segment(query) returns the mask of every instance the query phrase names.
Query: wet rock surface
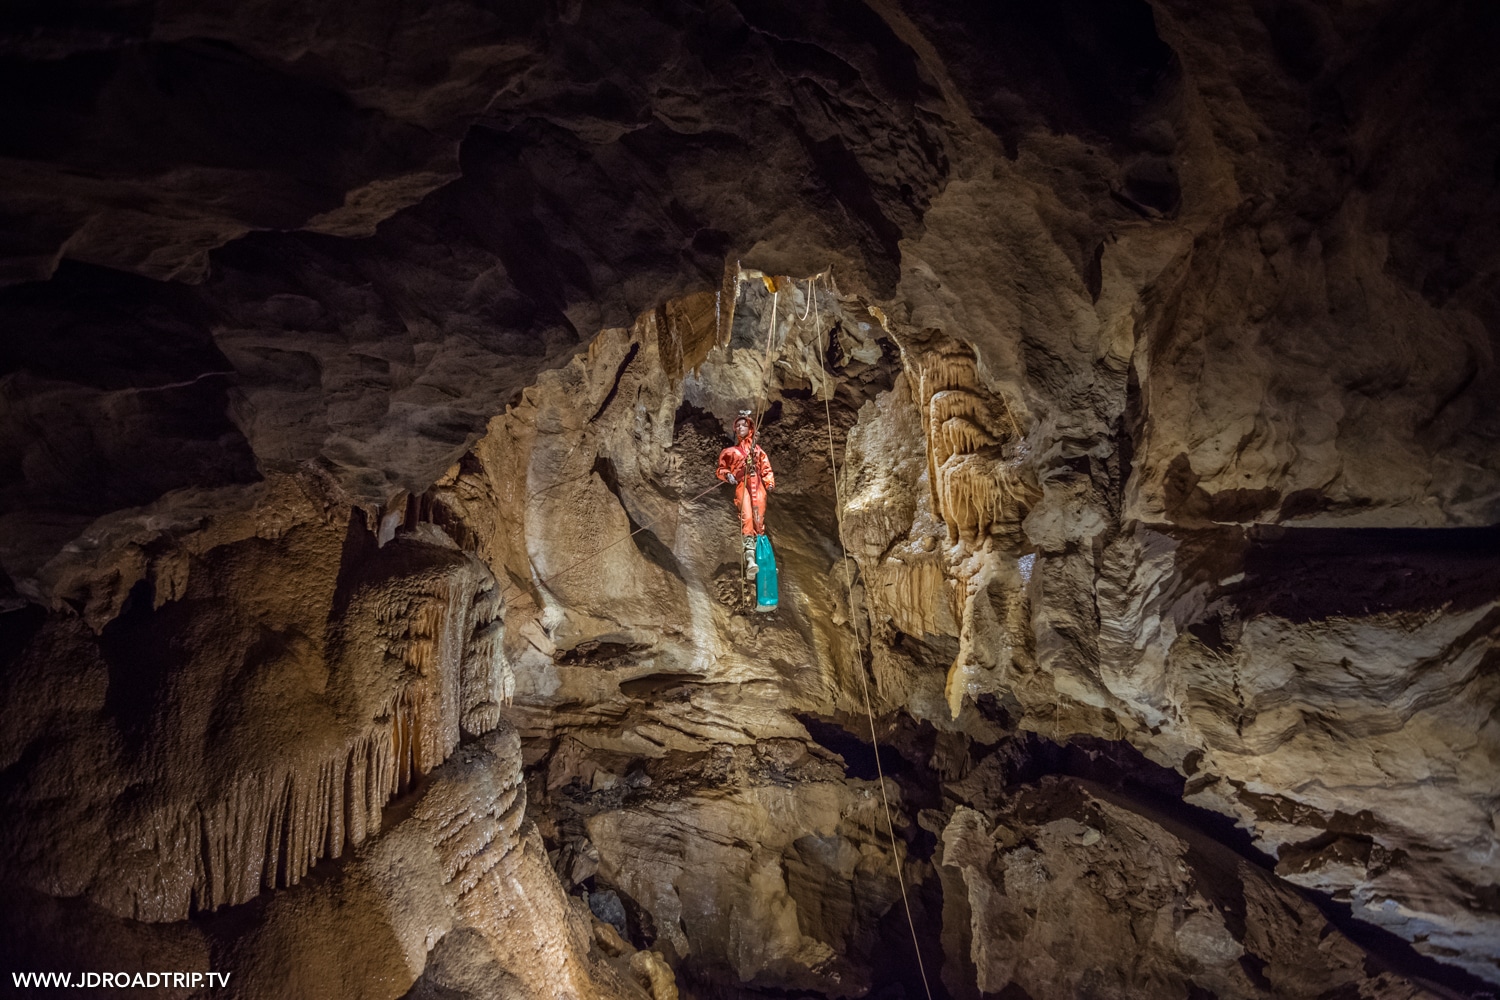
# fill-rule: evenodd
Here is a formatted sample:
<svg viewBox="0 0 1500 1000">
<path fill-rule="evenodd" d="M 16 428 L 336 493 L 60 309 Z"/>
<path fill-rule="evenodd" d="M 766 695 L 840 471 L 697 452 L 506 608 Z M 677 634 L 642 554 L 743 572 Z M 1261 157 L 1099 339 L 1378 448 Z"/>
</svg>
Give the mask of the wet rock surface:
<svg viewBox="0 0 1500 1000">
<path fill-rule="evenodd" d="M 1054 997 L 1478 997 L 1500 983 L 1500 673 L 1500 400 L 1496 400 L 1496 12 L 1475 2 L 946 4 L 601 3 L 389 5 L 76 4 L 4 15 L 0 288 L 0 862 L 7 962 L 17 968 L 231 968 L 238 996 L 920 997 Z M 712 465 L 740 409 L 755 410 L 778 480 L 767 518 L 782 577 L 779 609 L 758 614 L 742 580 L 737 521 Z"/>
</svg>

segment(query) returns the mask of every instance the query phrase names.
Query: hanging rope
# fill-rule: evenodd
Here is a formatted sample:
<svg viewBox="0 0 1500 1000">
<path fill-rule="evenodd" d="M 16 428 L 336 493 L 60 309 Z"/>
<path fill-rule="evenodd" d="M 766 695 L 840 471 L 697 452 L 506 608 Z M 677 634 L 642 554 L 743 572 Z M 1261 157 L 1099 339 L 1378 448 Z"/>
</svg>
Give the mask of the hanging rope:
<svg viewBox="0 0 1500 1000">
<path fill-rule="evenodd" d="M 772 287 L 773 301 L 761 376 L 761 387 L 757 399 L 754 417 L 753 431 L 755 438 L 755 445 L 759 447 L 759 440 L 761 428 L 761 419 L 767 408 L 766 372 L 770 371 L 773 345 L 776 338 L 777 316 L 779 300 L 779 291 Z"/>
<path fill-rule="evenodd" d="M 829 392 L 824 398 L 829 456 L 835 491 L 837 532 L 843 556 L 840 560 L 845 581 L 851 628 L 856 642 L 858 672 L 876 765 L 878 782 L 891 848 L 892 866 L 897 879 L 917 961 L 917 965 L 928 1000 L 933 998 L 922 957 L 913 915 L 897 849 L 892 813 L 879 752 L 880 748 L 864 663 L 864 646 L 860 634 L 852 587 L 852 579 L 842 523 L 842 501 L 838 466 L 835 455 Z M 818 332 L 819 346 L 826 358 L 829 346 L 824 344 L 820 318 L 814 303 L 815 328 Z M 813 292 L 813 279 L 809 279 L 809 295 Z"/>
<path fill-rule="evenodd" d="M 627 541 L 653 525 L 657 519 L 650 519 L 624 537 L 601 548 L 557 572 L 536 581 L 536 587 L 549 587 L 552 582 L 614 547 Z M 763 372 L 769 368 L 776 331 L 777 308 L 779 300 L 779 292 L 772 287 L 773 305 L 765 355 L 763 361 Z M 527 494 L 523 499 L 523 503 L 558 487 L 582 480 L 594 473 L 590 472 L 551 484 L 546 487 Z M 758 400 L 754 426 L 756 433 L 755 447 L 759 447 L 759 437 L 760 423 L 766 397 L 763 378 L 761 391 Z M 686 502 L 691 504 L 719 487 L 722 483 L 717 482 Z M 748 460 L 753 464 L 753 451 Z M 577 443 L 569 454 L 577 448 Z"/>
<path fill-rule="evenodd" d="M 875 757 L 878 783 L 891 851 L 892 866 L 899 888 L 921 979 L 928 1000 L 933 997 L 922 956 L 914 918 L 897 848 L 892 811 L 879 751 L 880 747 L 864 661 L 864 645 L 860 632 L 853 592 L 853 580 L 842 521 L 843 508 L 839 472 L 832 428 L 830 392 L 824 399 L 829 458 L 835 491 L 837 532 L 843 555 L 841 559 L 851 627 L 855 640 L 861 691 Z M 537 587 L 548 587 L 556 580 L 654 525 L 658 519 L 649 519 L 628 534 L 537 582 Z M 816 296 L 816 281 L 819 276 L 809 278 L 808 292 L 820 349 L 826 359 L 832 341 L 825 343 Z M 779 292 L 772 287 L 773 303 L 762 374 L 769 370 L 776 331 Z M 755 425 L 758 438 L 766 394 L 763 379 Z M 721 483 L 715 483 L 686 502 L 692 504 L 719 487 Z M 830 269 L 825 272 L 832 293 L 835 287 Z M 534 496 L 563 484 L 557 483 L 527 497 Z M 802 319 L 806 320 L 806 307 Z"/>
</svg>

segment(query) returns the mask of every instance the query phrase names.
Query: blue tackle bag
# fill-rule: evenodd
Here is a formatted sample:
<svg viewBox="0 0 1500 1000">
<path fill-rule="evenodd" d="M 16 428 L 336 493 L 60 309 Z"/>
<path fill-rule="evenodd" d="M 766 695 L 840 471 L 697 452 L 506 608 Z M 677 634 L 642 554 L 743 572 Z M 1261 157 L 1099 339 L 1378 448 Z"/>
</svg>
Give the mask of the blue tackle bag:
<svg viewBox="0 0 1500 1000">
<path fill-rule="evenodd" d="M 779 594 L 778 587 L 778 573 L 774 555 L 768 536 L 763 534 L 756 537 L 755 558 L 758 569 L 756 581 L 757 593 L 757 611 L 771 611 L 777 607 Z"/>
</svg>

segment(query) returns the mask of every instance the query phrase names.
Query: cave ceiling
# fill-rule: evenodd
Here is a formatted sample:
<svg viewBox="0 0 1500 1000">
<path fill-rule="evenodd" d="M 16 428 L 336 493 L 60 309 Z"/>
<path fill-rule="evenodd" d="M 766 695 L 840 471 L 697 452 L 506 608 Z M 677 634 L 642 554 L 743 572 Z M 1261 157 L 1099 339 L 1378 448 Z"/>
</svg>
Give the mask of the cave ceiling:
<svg viewBox="0 0 1500 1000">
<path fill-rule="evenodd" d="M 0 13 L 0 810 L 0 882 L 20 904 L 4 920 L 14 967 L 88 969 L 101 952 L 154 968 L 235 969 L 242 996 L 917 997 L 928 986 L 951 997 L 1468 997 L 1500 983 L 1500 36 L 1500 7 L 1477 0 L 1144 0 L 347 2 L 27 2 Z M 774 615 L 747 607 L 727 490 L 705 494 L 737 411 L 754 407 L 779 481 L 767 515 L 784 588 Z"/>
</svg>

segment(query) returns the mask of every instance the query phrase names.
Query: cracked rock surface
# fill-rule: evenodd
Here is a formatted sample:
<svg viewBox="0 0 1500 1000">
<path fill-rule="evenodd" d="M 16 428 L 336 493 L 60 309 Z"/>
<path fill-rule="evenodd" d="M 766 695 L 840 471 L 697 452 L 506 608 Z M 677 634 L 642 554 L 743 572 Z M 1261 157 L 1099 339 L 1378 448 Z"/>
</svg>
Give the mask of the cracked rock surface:
<svg viewBox="0 0 1500 1000">
<path fill-rule="evenodd" d="M 1500 472 L 1497 10 L 1476 0 L 970 2 L 724 0 L 275 4 L 24 3 L 0 19 L 0 217 L 0 880 L 8 967 L 232 970 L 235 996 L 608 998 L 899 997 L 959 997 L 1476 997 L 1500 985 Z M 737 518 L 712 466 L 740 409 L 754 410 L 778 480 L 767 520 L 780 571 L 780 607 L 760 614 L 742 582 Z"/>
</svg>

